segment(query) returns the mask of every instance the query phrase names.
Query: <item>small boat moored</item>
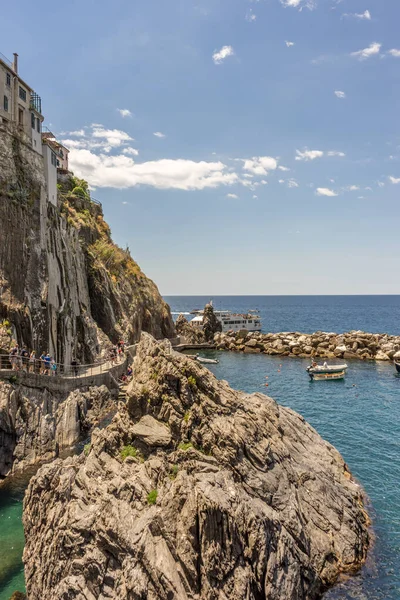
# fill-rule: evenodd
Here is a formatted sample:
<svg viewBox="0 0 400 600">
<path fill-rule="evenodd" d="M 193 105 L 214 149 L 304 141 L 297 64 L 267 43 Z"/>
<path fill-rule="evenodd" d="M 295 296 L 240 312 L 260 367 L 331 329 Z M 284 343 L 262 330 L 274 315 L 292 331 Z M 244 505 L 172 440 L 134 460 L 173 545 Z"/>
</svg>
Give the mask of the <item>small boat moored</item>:
<svg viewBox="0 0 400 600">
<path fill-rule="evenodd" d="M 197 354 L 196 359 L 197 361 L 203 364 L 217 364 L 220 362 L 216 359 L 211 359 L 202 357 L 198 355 Z"/>
<path fill-rule="evenodd" d="M 394 361 L 395 366 L 398 373 L 400 373 L 400 362 Z"/>
<path fill-rule="evenodd" d="M 306 369 L 312 381 L 313 380 L 335 380 L 344 379 L 346 372 L 347 368 L 348 368 L 347 364 L 333 365 L 329 365 L 325 362 L 323 365 L 319 365 L 314 362 Z"/>
</svg>

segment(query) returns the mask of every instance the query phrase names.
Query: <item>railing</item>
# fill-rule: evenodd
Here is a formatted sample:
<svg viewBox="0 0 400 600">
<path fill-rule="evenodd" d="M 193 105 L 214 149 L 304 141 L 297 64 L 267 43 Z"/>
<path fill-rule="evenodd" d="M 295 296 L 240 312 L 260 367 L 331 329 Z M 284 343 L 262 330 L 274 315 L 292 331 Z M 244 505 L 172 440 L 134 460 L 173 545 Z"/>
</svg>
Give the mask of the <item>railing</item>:
<svg viewBox="0 0 400 600">
<path fill-rule="evenodd" d="M 102 203 L 91 196 L 90 198 L 93 203 L 101 207 L 102 207 Z"/>
<path fill-rule="evenodd" d="M 46 361 L 42 359 L 32 359 L 27 357 L 8 355 L 0 355 L 0 371 L 11 371 L 17 375 L 20 373 L 25 373 L 60 379 L 76 379 L 96 376 L 101 375 L 124 363 L 130 357 L 134 354 L 135 345 L 125 347 L 123 353 L 113 357 L 89 364 L 72 364 L 58 363 L 54 361 Z"/>
<path fill-rule="evenodd" d="M 38 113 L 42 114 L 42 107 L 41 98 L 37 93 L 33 92 L 30 97 L 30 108 L 32 108 L 38 112 Z"/>
<path fill-rule="evenodd" d="M 12 61 L 11 61 L 1 53 L 0 54 L 0 58 L 9 68 L 13 69 L 13 65 Z"/>
</svg>

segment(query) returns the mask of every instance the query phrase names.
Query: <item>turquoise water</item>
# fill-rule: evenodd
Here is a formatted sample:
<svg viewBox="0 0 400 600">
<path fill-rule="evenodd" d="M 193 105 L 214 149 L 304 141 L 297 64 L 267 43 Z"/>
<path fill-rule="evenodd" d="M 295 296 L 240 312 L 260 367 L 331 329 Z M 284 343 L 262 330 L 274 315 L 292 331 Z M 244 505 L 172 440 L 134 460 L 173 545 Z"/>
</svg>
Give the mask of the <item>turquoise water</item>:
<svg viewBox="0 0 400 600">
<path fill-rule="evenodd" d="M 21 478 L 14 478 L 4 485 L 0 486 L 0 600 L 8 600 L 15 590 L 24 591 L 25 587 L 22 560 L 22 555 L 24 544 L 24 537 L 21 519 L 22 517 L 22 503 L 25 489 L 28 481 L 27 477 Z"/>
</svg>

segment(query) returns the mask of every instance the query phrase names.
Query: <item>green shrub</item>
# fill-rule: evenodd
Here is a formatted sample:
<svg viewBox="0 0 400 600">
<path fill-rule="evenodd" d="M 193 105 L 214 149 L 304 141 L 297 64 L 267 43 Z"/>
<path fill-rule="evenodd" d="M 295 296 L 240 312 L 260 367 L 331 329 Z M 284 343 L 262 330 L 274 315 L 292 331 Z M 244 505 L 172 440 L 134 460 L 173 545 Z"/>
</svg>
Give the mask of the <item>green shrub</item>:
<svg viewBox="0 0 400 600">
<path fill-rule="evenodd" d="M 176 464 L 171 467 L 169 477 L 172 480 L 174 480 L 177 476 L 179 469 L 178 464 L 177 466 Z"/>
<path fill-rule="evenodd" d="M 12 375 L 9 379 L 9 382 L 12 384 L 16 384 L 17 382 L 17 377 L 16 375 Z"/>
<path fill-rule="evenodd" d="M 193 389 L 197 388 L 197 383 L 195 378 L 192 375 L 188 377 L 188 382 L 190 387 Z"/>
<path fill-rule="evenodd" d="M 190 411 L 186 411 L 184 415 L 183 420 L 187 423 L 189 421 L 190 415 Z"/>
<path fill-rule="evenodd" d="M 121 448 L 120 452 L 120 456 L 123 461 L 129 456 L 134 457 L 134 458 L 138 457 L 138 451 L 134 446 L 130 445 L 126 445 Z"/>
<path fill-rule="evenodd" d="M 159 492 L 155 489 L 149 493 L 147 497 L 147 501 L 149 505 L 153 505 L 156 504 L 158 493 Z"/>
<path fill-rule="evenodd" d="M 186 451 L 189 449 L 194 447 L 192 443 L 190 442 L 182 442 L 178 445 L 178 449 L 185 451 Z"/>
<path fill-rule="evenodd" d="M 91 443 L 89 443 L 85 445 L 83 450 L 86 457 L 89 453 L 91 448 Z"/>
</svg>

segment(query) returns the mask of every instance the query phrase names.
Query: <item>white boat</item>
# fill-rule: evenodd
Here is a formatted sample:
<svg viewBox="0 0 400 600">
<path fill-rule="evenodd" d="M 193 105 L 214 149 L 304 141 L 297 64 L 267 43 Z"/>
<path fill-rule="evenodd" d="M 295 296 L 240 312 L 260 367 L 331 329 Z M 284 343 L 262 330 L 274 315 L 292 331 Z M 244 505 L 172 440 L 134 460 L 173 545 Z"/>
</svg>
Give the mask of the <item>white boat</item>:
<svg viewBox="0 0 400 600">
<path fill-rule="evenodd" d="M 216 359 L 212 359 L 199 356 L 197 356 L 196 359 L 199 362 L 203 364 L 217 364 L 220 362 Z"/>
<path fill-rule="evenodd" d="M 254 332 L 261 331 L 261 319 L 257 311 L 250 311 L 246 314 L 237 314 L 224 310 L 214 310 L 214 313 L 217 319 L 221 324 L 223 332 L 244 330 Z M 197 315 L 190 321 L 190 325 L 195 327 L 201 329 L 203 325 L 203 318 L 204 310 L 195 310 L 190 313 Z"/>
<path fill-rule="evenodd" d="M 328 365 L 326 362 L 322 365 L 318 365 L 314 363 L 306 369 L 309 375 L 312 380 L 336 380 L 344 378 L 348 367 L 345 363 L 337 365 Z"/>
</svg>

